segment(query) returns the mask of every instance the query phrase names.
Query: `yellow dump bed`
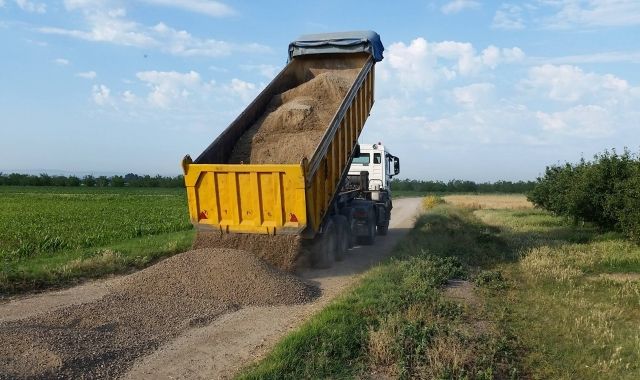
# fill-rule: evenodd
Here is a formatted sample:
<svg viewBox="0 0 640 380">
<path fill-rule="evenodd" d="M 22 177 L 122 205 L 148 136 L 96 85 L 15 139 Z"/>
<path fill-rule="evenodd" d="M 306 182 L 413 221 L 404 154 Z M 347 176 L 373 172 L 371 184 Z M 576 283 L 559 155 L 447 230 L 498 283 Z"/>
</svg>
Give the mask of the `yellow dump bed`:
<svg viewBox="0 0 640 380">
<path fill-rule="evenodd" d="M 224 233 L 294 234 L 312 237 L 317 233 L 331 203 L 340 190 L 341 181 L 345 177 L 360 134 L 373 104 L 374 94 L 374 56 L 366 52 L 342 54 L 332 52 L 328 54 L 311 54 L 295 56 L 277 76 L 217 139 L 193 162 L 188 155 L 182 163 L 187 191 L 190 217 L 193 224 L 199 229 L 218 230 Z M 272 97 L 308 81 L 313 72 L 333 70 L 356 69 L 358 73 L 351 87 L 344 97 L 311 157 L 305 157 L 299 163 L 273 164 L 232 164 L 228 163 L 236 144 L 249 127 L 265 113 Z"/>
</svg>

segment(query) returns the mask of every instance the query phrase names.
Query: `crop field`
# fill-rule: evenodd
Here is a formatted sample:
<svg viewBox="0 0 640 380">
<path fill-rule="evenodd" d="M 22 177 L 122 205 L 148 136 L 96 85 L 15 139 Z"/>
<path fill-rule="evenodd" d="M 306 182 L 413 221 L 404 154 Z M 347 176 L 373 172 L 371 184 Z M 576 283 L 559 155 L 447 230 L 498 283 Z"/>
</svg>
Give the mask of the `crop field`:
<svg viewBox="0 0 640 380">
<path fill-rule="evenodd" d="M 137 189 L 123 188 L 115 189 L 48 187 L 1 187 L 0 192 L 2 203 L 0 210 L 0 255 L 3 265 L 0 274 L 0 289 L 29 288 L 79 276 L 91 275 L 91 262 L 108 260 L 120 263 L 113 269 L 122 269 L 134 263 L 141 265 L 159 255 L 174 252 L 188 245 L 192 232 L 192 227 L 188 219 L 184 189 Z M 136 248 L 143 239 L 147 243 Z"/>
</svg>

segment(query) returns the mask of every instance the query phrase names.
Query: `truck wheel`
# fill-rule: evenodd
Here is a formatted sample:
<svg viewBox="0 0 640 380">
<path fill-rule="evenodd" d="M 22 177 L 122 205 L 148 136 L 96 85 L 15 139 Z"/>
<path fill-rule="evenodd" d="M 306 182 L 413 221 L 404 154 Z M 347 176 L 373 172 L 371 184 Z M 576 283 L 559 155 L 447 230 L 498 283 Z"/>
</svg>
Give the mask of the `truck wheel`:
<svg viewBox="0 0 640 380">
<path fill-rule="evenodd" d="M 349 225 L 348 229 L 349 233 L 348 237 L 349 249 L 353 248 L 357 245 L 358 241 L 356 233 L 357 221 L 355 217 L 353 215 L 353 211 L 352 209 L 350 213 L 347 217 L 347 220 Z"/>
<path fill-rule="evenodd" d="M 341 215 L 345 217 L 347 221 L 348 229 L 347 227 L 348 233 L 348 249 L 353 248 L 357 243 L 357 237 L 355 233 L 356 227 L 356 220 L 353 215 L 353 208 L 346 208 L 341 211 Z"/>
<path fill-rule="evenodd" d="M 376 221 L 375 212 L 371 209 L 369 215 L 367 222 L 367 235 L 360 238 L 363 245 L 373 245 L 375 240 L 376 234 Z"/>
<path fill-rule="evenodd" d="M 335 253 L 337 249 L 337 233 L 335 224 L 330 220 L 327 225 L 323 234 L 317 238 L 316 242 L 312 248 L 311 263 L 313 268 L 323 269 L 330 268 L 333 263 Z"/>
<path fill-rule="evenodd" d="M 334 225 L 336 226 L 337 246 L 334 257 L 336 261 L 341 261 L 343 260 L 347 250 L 349 249 L 350 230 L 350 226 L 346 217 L 342 215 L 336 215 L 333 217 Z"/>
<path fill-rule="evenodd" d="M 389 223 L 388 220 L 385 224 L 377 226 L 377 231 L 378 235 L 384 236 L 387 235 L 388 231 Z"/>
<path fill-rule="evenodd" d="M 356 228 L 356 222 L 355 218 L 351 218 L 349 221 L 349 232 L 350 230 L 349 239 L 349 248 L 352 248 L 356 246 L 358 242 L 358 240 L 357 236 L 355 232 Z"/>
</svg>

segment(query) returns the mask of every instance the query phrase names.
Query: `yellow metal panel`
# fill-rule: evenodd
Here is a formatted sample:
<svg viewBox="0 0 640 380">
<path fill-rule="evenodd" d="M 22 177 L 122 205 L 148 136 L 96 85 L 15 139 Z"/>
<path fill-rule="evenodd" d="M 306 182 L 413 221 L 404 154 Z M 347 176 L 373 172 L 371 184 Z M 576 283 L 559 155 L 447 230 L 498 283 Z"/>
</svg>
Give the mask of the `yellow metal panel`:
<svg viewBox="0 0 640 380">
<path fill-rule="evenodd" d="M 307 225 L 304 173 L 302 165 L 248 165 L 188 164 L 185 177 L 191 219 L 193 223 L 201 227 L 208 227 L 227 232 L 262 233 L 300 233 Z"/>
</svg>

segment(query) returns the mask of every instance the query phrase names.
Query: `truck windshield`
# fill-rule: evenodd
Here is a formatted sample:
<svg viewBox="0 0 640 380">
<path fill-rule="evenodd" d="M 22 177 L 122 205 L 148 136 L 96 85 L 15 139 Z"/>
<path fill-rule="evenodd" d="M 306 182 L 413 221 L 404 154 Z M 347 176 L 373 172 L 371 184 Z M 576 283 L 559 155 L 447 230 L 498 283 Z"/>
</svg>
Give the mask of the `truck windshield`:
<svg viewBox="0 0 640 380">
<path fill-rule="evenodd" d="M 354 164 L 358 164 L 367 165 L 370 163 L 370 154 L 368 153 L 360 153 L 358 156 L 354 156 L 352 163 Z"/>
</svg>

